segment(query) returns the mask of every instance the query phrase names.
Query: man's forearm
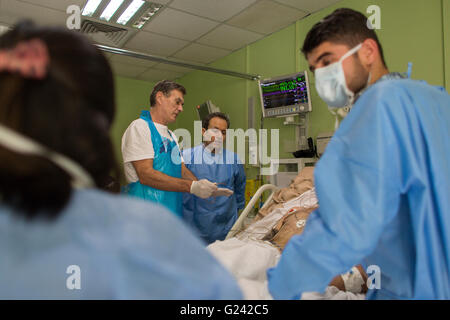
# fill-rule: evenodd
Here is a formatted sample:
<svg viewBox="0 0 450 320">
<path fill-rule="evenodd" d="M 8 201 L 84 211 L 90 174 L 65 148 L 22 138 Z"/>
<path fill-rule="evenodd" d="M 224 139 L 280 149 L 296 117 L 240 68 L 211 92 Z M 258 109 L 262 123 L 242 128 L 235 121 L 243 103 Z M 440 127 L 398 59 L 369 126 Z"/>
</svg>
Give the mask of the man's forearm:
<svg viewBox="0 0 450 320">
<path fill-rule="evenodd" d="M 182 178 L 184 179 L 197 181 L 198 180 L 196 176 L 184 165 L 184 162 L 182 165 Z"/>
<path fill-rule="evenodd" d="M 193 180 L 188 179 L 184 179 L 172 177 L 161 172 L 153 169 L 147 170 L 139 177 L 140 183 L 151 187 L 157 189 L 166 191 L 185 192 L 190 192 L 191 185 Z"/>
</svg>

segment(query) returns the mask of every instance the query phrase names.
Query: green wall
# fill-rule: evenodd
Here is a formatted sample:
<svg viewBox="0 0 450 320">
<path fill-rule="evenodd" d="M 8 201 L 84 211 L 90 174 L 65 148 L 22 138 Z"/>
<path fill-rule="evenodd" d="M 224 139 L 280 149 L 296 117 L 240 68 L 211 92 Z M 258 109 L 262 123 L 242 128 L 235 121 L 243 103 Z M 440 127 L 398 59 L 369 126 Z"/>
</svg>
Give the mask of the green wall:
<svg viewBox="0 0 450 320">
<path fill-rule="evenodd" d="M 242 117 L 242 112 L 246 107 L 246 80 L 218 74 L 202 71 L 196 71 L 188 74 L 177 81 L 185 87 L 187 92 L 185 99 L 185 104 L 183 113 L 178 116 L 176 123 L 170 126 L 171 129 L 184 128 L 192 132 L 194 126 L 193 122 L 199 118 L 195 107 L 207 100 L 211 100 L 216 105 L 220 107 L 228 113 L 231 119 L 231 128 L 246 128 L 245 118 Z M 214 67 L 241 72 L 245 72 L 246 64 L 246 50 L 244 49 L 233 53 L 214 64 Z"/>
<path fill-rule="evenodd" d="M 297 72 L 309 68 L 306 61 L 300 52 L 306 34 L 315 23 L 339 7 L 349 7 L 369 15 L 366 11 L 369 5 L 378 5 L 381 10 L 381 29 L 377 31 L 383 47 L 388 66 L 391 71 L 406 71 L 408 62 L 413 62 L 412 78 L 423 79 L 434 85 L 449 86 L 450 67 L 449 54 L 449 17 L 449 0 L 345 0 L 302 19 L 282 30 L 235 52 L 211 65 L 215 67 L 261 75 L 264 78 Z M 184 114 L 179 117 L 175 127 L 181 127 L 192 130 L 193 126 L 192 122 L 197 119 L 194 107 L 208 99 L 211 100 L 230 116 L 233 128 L 247 129 L 247 102 L 249 97 L 255 97 L 257 102 L 255 119 L 258 127 L 261 114 L 257 82 L 204 72 L 193 72 L 178 80 L 188 89 Z M 318 133 L 334 129 L 334 119 L 328 111 L 326 106 L 318 96 L 314 87 L 314 76 L 309 72 L 309 77 L 312 90 L 312 102 L 313 110 L 309 116 L 309 129 L 308 136 L 316 137 Z M 280 157 L 292 157 L 289 151 L 292 151 L 295 131 L 293 127 L 284 126 L 282 119 L 264 119 L 264 129 L 280 129 Z M 444 55 L 444 42 L 447 49 Z"/>
<path fill-rule="evenodd" d="M 442 14 L 443 24 L 442 37 L 444 44 L 444 49 L 445 79 L 445 86 L 448 92 L 450 92 L 450 0 L 442 0 Z"/>
<path fill-rule="evenodd" d="M 111 134 L 115 149 L 117 159 L 120 165 L 120 169 L 123 171 L 121 148 L 121 139 L 124 132 L 132 121 L 139 117 L 140 111 L 149 108 L 149 99 L 151 91 L 155 83 L 153 83 L 137 80 L 121 77 L 115 77 L 116 105 L 116 111 L 115 120 L 111 130 Z M 125 182 L 123 175 L 121 176 L 121 183 Z"/>
<path fill-rule="evenodd" d="M 390 71 L 406 71 L 408 62 L 413 62 L 412 78 L 425 80 L 430 84 L 450 87 L 450 0 L 345 0 L 300 20 L 282 30 L 245 47 L 211 64 L 213 67 L 254 74 L 259 74 L 264 78 L 288 74 L 308 69 L 308 65 L 300 51 L 306 34 L 314 24 L 337 8 L 344 7 L 352 8 L 368 15 L 366 10 L 369 5 L 378 5 L 381 10 L 381 29 L 377 30 Z M 179 116 L 175 124 L 171 125 L 171 129 L 182 128 L 188 129 L 193 136 L 193 121 L 199 119 L 194 108 L 209 99 L 231 117 L 231 128 L 247 129 L 247 104 L 250 97 L 255 97 L 255 117 L 256 129 L 260 126 L 261 109 L 257 82 L 203 71 L 194 71 L 177 80 L 187 88 L 184 112 Z M 142 107 L 148 105 L 148 96 L 153 84 L 124 78 L 117 78 L 117 93 L 119 110 L 117 120 L 113 130 L 115 142 L 120 150 L 120 138 L 127 125 L 135 118 Z M 318 133 L 334 130 L 334 119 L 316 93 L 313 74 L 309 73 L 310 84 L 312 89 L 311 98 L 313 111 L 309 115 L 309 129 L 308 136 L 316 137 Z M 290 151 L 296 147 L 293 143 L 295 135 L 294 127 L 284 126 L 282 119 L 264 119 L 264 129 L 280 129 L 280 158 L 291 157 Z M 247 166 L 248 178 L 255 178 L 257 170 Z"/>
<path fill-rule="evenodd" d="M 443 30 L 443 13 L 442 6 L 445 1 L 448 5 L 449 0 L 430 0 L 426 1 L 418 0 L 345 0 L 297 22 L 298 37 L 295 39 L 302 45 L 307 33 L 315 23 L 336 9 L 342 7 L 348 7 L 359 11 L 369 16 L 366 10 L 369 5 L 379 5 L 381 14 L 381 29 L 376 31 L 383 48 L 385 59 L 390 71 L 406 72 L 408 62 L 413 62 L 412 78 L 426 80 L 429 84 L 445 86 L 444 63 Z M 315 89 L 312 99 L 313 105 L 313 112 L 311 113 L 309 134 L 314 137 L 321 131 L 333 131 L 334 119 L 328 111 L 326 105 L 318 96 Z M 301 54 L 299 64 L 299 70 L 308 69 L 307 62 Z M 314 87 L 314 78 L 310 72 L 310 85 Z"/>
</svg>

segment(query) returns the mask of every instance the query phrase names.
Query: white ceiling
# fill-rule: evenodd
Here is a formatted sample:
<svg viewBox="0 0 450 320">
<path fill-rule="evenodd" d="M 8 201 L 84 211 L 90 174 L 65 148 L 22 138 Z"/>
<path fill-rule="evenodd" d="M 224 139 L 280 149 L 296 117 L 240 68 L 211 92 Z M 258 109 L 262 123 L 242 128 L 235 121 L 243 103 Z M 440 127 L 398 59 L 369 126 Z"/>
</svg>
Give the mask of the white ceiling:
<svg viewBox="0 0 450 320">
<path fill-rule="evenodd" d="M 208 64 L 266 36 L 273 33 L 314 12 L 334 4 L 341 0 L 153 0 L 165 6 L 146 25 L 124 44 L 122 48 L 199 64 Z M 79 5 L 81 9 L 88 0 L 0 0 L 0 24 L 11 25 L 23 18 L 30 18 L 40 24 L 66 25 L 67 16 L 66 10 L 69 5 Z M 175 79 L 192 70 L 171 65 L 111 54 L 107 54 L 115 73 L 122 76 L 149 81 L 157 81 L 163 79 Z"/>
</svg>

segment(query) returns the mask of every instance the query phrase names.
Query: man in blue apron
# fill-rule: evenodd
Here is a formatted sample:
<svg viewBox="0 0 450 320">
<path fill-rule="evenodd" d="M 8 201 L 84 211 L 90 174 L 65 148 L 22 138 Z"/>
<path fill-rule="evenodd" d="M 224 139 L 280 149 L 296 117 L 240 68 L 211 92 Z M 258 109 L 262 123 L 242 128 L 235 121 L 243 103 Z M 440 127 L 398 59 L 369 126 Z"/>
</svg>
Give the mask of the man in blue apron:
<svg viewBox="0 0 450 320">
<path fill-rule="evenodd" d="M 179 113 L 183 111 L 184 97 L 186 91 L 184 87 L 174 82 L 164 80 L 156 84 L 150 96 L 151 109 L 142 111 L 139 119 L 134 120 L 126 130 L 122 138 L 122 152 L 126 179 L 130 183 L 123 189 L 126 194 L 162 204 L 171 210 L 176 216 L 182 217 L 182 192 L 192 193 L 201 198 L 211 197 L 218 188 L 215 184 L 205 179 L 199 181 L 184 164 L 175 135 L 168 129 L 167 125 L 175 121 Z"/>
</svg>

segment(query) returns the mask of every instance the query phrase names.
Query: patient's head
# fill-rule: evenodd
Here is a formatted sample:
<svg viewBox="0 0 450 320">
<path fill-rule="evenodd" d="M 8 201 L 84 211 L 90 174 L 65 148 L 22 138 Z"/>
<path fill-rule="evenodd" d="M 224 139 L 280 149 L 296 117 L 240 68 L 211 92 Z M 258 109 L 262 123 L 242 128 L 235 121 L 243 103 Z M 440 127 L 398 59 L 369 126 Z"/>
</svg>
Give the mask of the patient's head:
<svg viewBox="0 0 450 320">
<path fill-rule="evenodd" d="M 96 185 L 100 186 L 110 174 L 117 175 L 117 166 L 109 133 L 115 112 L 114 87 L 111 69 L 104 55 L 82 35 L 64 29 L 49 27 L 38 27 L 29 22 L 22 22 L 0 38 L 0 50 L 4 61 L 15 54 L 16 58 L 10 65 L 3 63 L 3 69 L 0 68 L 0 124 L 5 126 L 76 162 L 91 175 Z M 3 202 L 16 207 L 20 207 L 26 216 L 33 217 L 41 208 L 49 216 L 56 216 L 69 200 L 72 189 L 70 175 L 54 163 L 43 157 L 16 153 L 0 144 L 0 194 Z M 31 63 L 43 67 L 44 73 L 39 75 L 39 70 L 25 70 L 19 67 L 30 62 L 30 49 L 35 41 L 45 47 L 41 55 L 48 55 L 48 61 L 42 57 Z M 24 54 L 17 48 L 23 48 Z"/>
</svg>

